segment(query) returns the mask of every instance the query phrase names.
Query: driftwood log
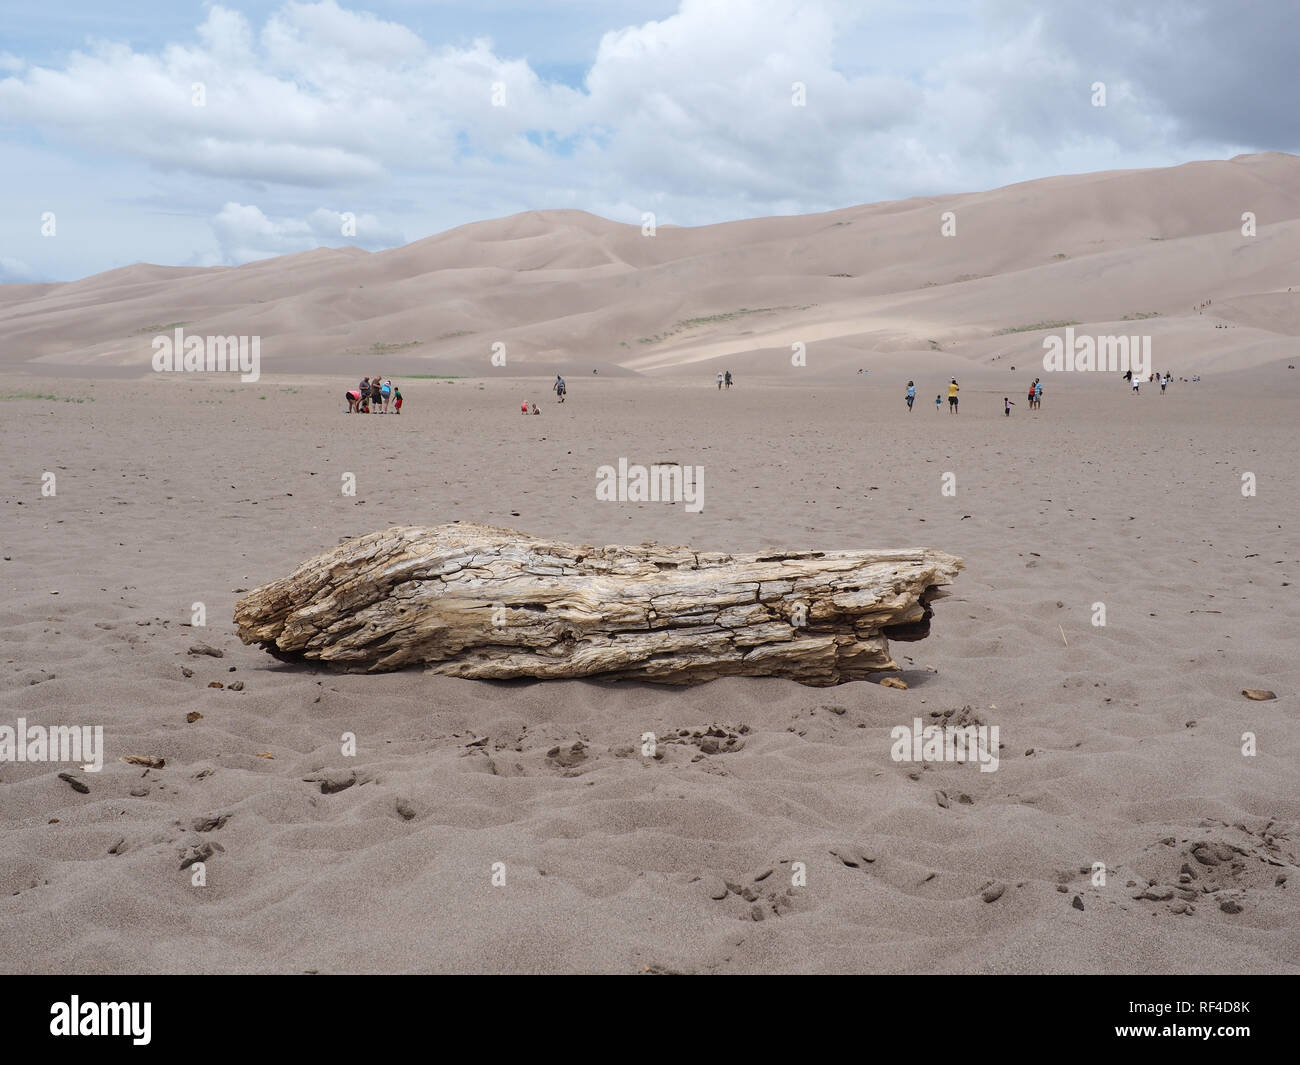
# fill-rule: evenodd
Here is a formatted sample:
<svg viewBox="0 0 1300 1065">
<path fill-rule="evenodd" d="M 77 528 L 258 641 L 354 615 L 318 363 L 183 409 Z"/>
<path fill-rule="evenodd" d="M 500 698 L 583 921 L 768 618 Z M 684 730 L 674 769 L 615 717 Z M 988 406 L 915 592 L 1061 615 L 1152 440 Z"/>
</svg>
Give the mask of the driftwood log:
<svg viewBox="0 0 1300 1065">
<path fill-rule="evenodd" d="M 311 659 L 353 671 L 379 672 L 420 664 L 436 674 L 485 679 L 607 677 L 690 684 L 728 675 L 778 676 L 821 687 L 899 668 L 889 654 L 888 639 L 919 640 L 929 633 L 930 604 L 963 566 L 960 558 L 924 549 L 880 551 L 784 551 L 739 555 L 657 545 L 588 547 L 540 539 L 501 527 L 464 523 L 428 527 L 397 527 L 347 541 L 298 567 L 292 574 L 252 591 L 236 604 L 235 619 L 241 639 L 286 660 Z"/>
</svg>

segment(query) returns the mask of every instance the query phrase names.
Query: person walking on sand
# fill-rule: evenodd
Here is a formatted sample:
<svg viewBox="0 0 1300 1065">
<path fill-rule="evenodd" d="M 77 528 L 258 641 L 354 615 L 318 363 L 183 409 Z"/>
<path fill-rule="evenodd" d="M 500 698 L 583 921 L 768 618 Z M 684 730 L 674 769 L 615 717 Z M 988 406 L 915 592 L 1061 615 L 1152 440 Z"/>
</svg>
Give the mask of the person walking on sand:
<svg viewBox="0 0 1300 1065">
<path fill-rule="evenodd" d="M 1035 409 L 1041 409 L 1041 405 L 1043 392 L 1043 384 L 1041 380 L 1036 378 L 1034 394 L 1034 405 Z"/>
<path fill-rule="evenodd" d="M 1037 379 L 1028 386 L 1027 399 L 1028 408 L 1032 409 L 1033 407 L 1035 395 L 1035 388 L 1037 381 Z"/>
<path fill-rule="evenodd" d="M 942 395 L 936 395 L 935 404 L 936 409 L 936 413 L 940 413 L 942 402 Z"/>
<path fill-rule="evenodd" d="M 1009 397 L 1004 397 L 1005 416 L 1009 417 L 1011 412 L 1010 407 L 1014 405 L 1009 399 Z"/>
<path fill-rule="evenodd" d="M 954 376 L 951 380 L 948 389 L 948 398 L 950 413 L 956 414 L 958 411 L 958 395 L 959 387 Z"/>
<path fill-rule="evenodd" d="M 394 386 L 393 391 L 393 395 L 394 413 L 400 415 L 403 402 L 402 395 L 398 386 Z"/>
<path fill-rule="evenodd" d="M 728 369 L 724 375 L 725 388 L 729 390 L 732 386 L 732 373 Z"/>
<path fill-rule="evenodd" d="M 916 393 L 916 388 L 913 381 L 909 380 L 906 392 L 906 401 L 909 413 L 909 415 L 912 411 Z"/>
<path fill-rule="evenodd" d="M 557 396 L 559 403 L 563 403 L 566 389 L 565 383 L 562 377 L 557 373 L 556 380 L 552 387 Z"/>
<path fill-rule="evenodd" d="M 723 374 L 719 372 L 716 377 L 717 387 L 718 390 L 723 390 L 724 378 Z"/>
</svg>

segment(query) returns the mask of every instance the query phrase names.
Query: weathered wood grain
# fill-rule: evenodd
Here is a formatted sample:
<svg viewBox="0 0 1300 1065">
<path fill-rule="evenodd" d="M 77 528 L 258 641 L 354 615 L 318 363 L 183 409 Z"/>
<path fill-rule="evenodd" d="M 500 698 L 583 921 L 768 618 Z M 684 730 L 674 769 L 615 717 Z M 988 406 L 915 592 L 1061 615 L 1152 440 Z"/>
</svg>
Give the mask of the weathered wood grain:
<svg viewBox="0 0 1300 1065">
<path fill-rule="evenodd" d="M 242 640 L 282 658 L 315 660 L 353 671 L 387 671 L 420 664 L 439 674 L 484 679 L 606 677 L 689 684 L 729 675 L 786 677 L 814 686 L 832 685 L 898 667 L 889 654 L 888 639 L 916 640 L 928 634 L 931 601 L 963 566 L 951 555 L 924 549 L 881 551 L 780 551 L 736 555 L 657 545 L 592 547 L 545 540 L 500 527 L 461 522 L 433 527 L 396 527 L 344 542 L 333 550 L 303 563 L 291 575 L 253 590 L 236 604 L 235 619 Z"/>
</svg>

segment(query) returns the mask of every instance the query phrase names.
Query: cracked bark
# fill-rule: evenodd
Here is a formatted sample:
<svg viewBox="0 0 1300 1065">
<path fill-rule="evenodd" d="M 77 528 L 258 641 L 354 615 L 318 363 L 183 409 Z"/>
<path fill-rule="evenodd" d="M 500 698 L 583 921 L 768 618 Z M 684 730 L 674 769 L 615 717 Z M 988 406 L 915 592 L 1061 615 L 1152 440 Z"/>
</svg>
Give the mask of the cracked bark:
<svg viewBox="0 0 1300 1065">
<path fill-rule="evenodd" d="M 657 545 L 592 547 L 540 539 L 507 529 L 473 522 L 429 527 L 396 527 L 354 539 L 302 564 L 292 574 L 256 589 L 236 603 L 235 619 L 241 639 L 285 660 L 314 660 L 350 671 L 382 672 L 422 664 L 432 673 L 479 679 L 606 677 L 684 684 L 730 675 L 786 677 L 813 686 L 833 685 L 898 667 L 889 654 L 888 639 L 919 640 L 929 633 L 930 604 L 963 566 L 960 558 L 927 549 L 884 551 L 768 551 L 752 556 Z"/>
</svg>

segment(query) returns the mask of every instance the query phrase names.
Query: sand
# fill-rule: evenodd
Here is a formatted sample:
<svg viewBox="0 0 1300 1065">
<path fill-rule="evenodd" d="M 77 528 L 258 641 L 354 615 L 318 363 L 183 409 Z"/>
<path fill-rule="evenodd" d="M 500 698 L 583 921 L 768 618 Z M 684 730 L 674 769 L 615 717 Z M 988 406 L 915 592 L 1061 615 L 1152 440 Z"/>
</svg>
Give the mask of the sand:
<svg viewBox="0 0 1300 1065">
<path fill-rule="evenodd" d="M 1160 300 L 1141 286 L 1076 311 L 1038 275 L 1062 263 L 1000 275 L 996 306 L 947 288 L 947 304 L 923 284 L 887 299 L 915 305 L 899 334 L 931 333 L 941 309 L 954 323 L 937 350 L 865 341 L 844 322 L 873 319 L 866 295 L 792 368 L 786 338 L 807 323 L 741 317 L 626 354 L 575 348 L 563 406 L 547 390 L 552 360 L 445 380 L 405 378 L 402 416 L 345 416 L 342 394 L 363 371 L 404 369 L 396 353 L 275 370 L 249 385 L 215 375 L 149 374 L 147 349 L 118 364 L 93 356 L 127 320 L 198 320 L 194 307 L 159 305 L 142 273 L 0 293 L 7 373 L 0 374 L 3 631 L 0 725 L 103 725 L 103 771 L 49 763 L 0 763 L 0 972 L 1300 972 L 1296 888 L 1300 779 L 1297 553 L 1295 310 L 1286 297 L 1300 223 L 1275 222 L 1291 254 L 1214 292 L 1216 317 L 1191 312 L 1192 287 Z M 937 547 L 966 559 L 924 642 L 893 644 L 907 691 L 862 681 L 822 690 L 773 679 L 733 679 L 686 689 L 589 681 L 495 684 L 421 674 L 358 676 L 281 663 L 238 640 L 230 616 L 236 598 L 345 538 L 393 525 L 479 520 L 576 542 L 684 542 L 704 549 Z M 1101 333 L 1131 310 L 1163 312 L 1146 323 L 1174 371 L 1205 378 L 1133 396 L 1115 374 L 1051 375 L 1040 412 L 1023 403 L 1043 332 L 991 336 L 997 327 L 1070 317 Z M 619 460 L 703 465 L 705 506 L 596 502 L 595 468 Z M 1000 765 L 895 762 L 890 731 L 918 719 L 998 726 Z M 198 278 L 297 277 L 307 333 L 324 334 L 331 300 L 279 260 Z M 1160 242 L 1118 220 L 1134 273 L 1164 291 Z M 19 321 L 53 349 L 63 320 L 70 338 L 55 359 L 14 338 Z M 125 316 L 73 343 L 90 321 L 76 300 Z M 735 223 L 780 241 L 805 218 Z M 933 409 L 953 373 L 962 382 L 960 415 Z M 1292 156 L 1197 167 L 1295 170 Z M 635 269 L 650 290 L 690 289 Z M 711 378 L 725 365 L 738 386 L 719 394 Z M 701 310 L 683 295 L 665 324 Z M 128 754 L 166 759 L 157 770 L 119 760 Z M 1112 267 L 1097 257 L 1074 268 L 1104 277 Z M 463 373 L 453 359 L 409 372 Z M 1231 240 L 1210 226 L 1179 240 Z M 915 412 L 902 403 L 908 377 L 919 385 Z M 1242 688 L 1272 689 L 1277 700 L 1249 701 Z M 522 419 L 522 399 L 537 400 L 545 414 Z"/>
<path fill-rule="evenodd" d="M 526 420 L 514 412 L 529 383 L 411 381 L 403 416 L 345 416 L 328 381 L 281 378 L 233 389 L 195 378 L 58 383 L 71 402 L 5 401 L 5 663 L 0 722 L 104 724 L 107 761 L 79 795 L 47 764 L 0 765 L 0 967 L 8 971 L 956 971 L 1295 971 L 1297 774 L 1294 435 L 1294 389 L 1199 382 L 1136 397 L 1108 381 L 1055 389 L 1038 412 L 1001 416 L 1000 374 L 966 374 L 961 415 L 905 410 L 899 389 L 867 377 L 820 389 L 758 379 L 720 395 L 707 383 L 575 380 L 567 402 Z M 353 676 L 283 665 L 233 635 L 233 600 L 343 537 L 390 525 L 473 518 L 593 543 L 657 540 L 740 550 L 772 545 L 943 547 L 968 562 L 923 643 L 895 644 L 907 692 L 862 682 L 821 690 L 773 680 L 727 680 L 687 690 L 592 682 L 493 684 L 422 675 Z M 1001 732 L 1000 768 L 892 761 L 890 729 L 962 708 Z M 595 503 L 594 467 L 622 456 L 703 464 L 707 499 L 699 515 L 669 504 Z M 699 737 L 662 743 L 663 759 L 641 757 L 642 736 L 716 725 L 743 739 L 742 749 L 701 756 Z M 1134 900 L 1150 880 L 1173 887 L 1184 862 L 1216 889 L 1179 915 L 1168 901 Z M 201 889 L 180 866 L 190 846 L 219 842 Z M 1189 852 L 1199 840 L 1230 846 L 1239 865 L 1201 866 Z M 322 795 L 321 771 L 356 774 L 352 787 Z M 851 868 L 831 853 L 856 844 L 875 858 Z M 128 753 L 165 757 L 160 771 L 117 761 Z M 1246 701 L 1243 686 L 1277 690 L 1278 701 Z M 1258 496 L 1241 496 L 1240 471 L 1256 473 Z M 230 815 L 223 827 L 197 833 L 194 820 Z M 340 494 L 342 473 L 357 473 L 357 497 Z M 940 495 L 941 473 L 956 473 L 957 496 Z M 43 471 L 57 474 L 55 497 L 41 497 Z M 1258 735 L 1258 755 L 1240 754 L 1245 731 Z M 805 863 L 807 887 L 792 887 L 793 862 Z M 205 604 L 207 627 L 191 627 L 193 603 Z M 1091 884 L 1093 862 L 1107 864 L 1105 887 Z M 223 651 L 221 658 L 186 653 L 200 642 Z M 993 904 L 981 899 L 990 881 L 1006 888 Z M 1097 601 L 1106 603 L 1106 627 L 1090 624 Z M 341 754 L 344 733 L 356 735 L 356 757 Z"/>
</svg>

